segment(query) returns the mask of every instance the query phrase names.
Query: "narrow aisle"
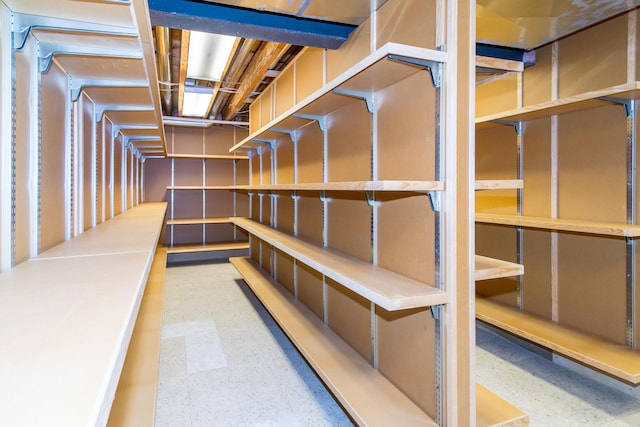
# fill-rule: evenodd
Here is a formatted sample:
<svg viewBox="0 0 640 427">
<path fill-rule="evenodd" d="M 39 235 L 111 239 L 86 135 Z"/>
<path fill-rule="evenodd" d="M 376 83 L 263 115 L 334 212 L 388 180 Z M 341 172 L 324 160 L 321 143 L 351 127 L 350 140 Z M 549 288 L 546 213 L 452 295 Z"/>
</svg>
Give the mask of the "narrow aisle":
<svg viewBox="0 0 640 427">
<path fill-rule="evenodd" d="M 480 325 L 477 327 L 476 370 L 478 382 L 505 399 L 529 415 L 530 427 L 570 427 L 574 426 L 613 427 L 640 426 L 640 401 L 630 395 L 572 371 L 516 344 L 498 335 L 486 327 Z"/>
<path fill-rule="evenodd" d="M 176 266 L 167 268 L 165 286 L 156 418 L 156 427 L 206 426 L 352 426 L 351 422 L 343 411 L 229 263 Z"/>
</svg>

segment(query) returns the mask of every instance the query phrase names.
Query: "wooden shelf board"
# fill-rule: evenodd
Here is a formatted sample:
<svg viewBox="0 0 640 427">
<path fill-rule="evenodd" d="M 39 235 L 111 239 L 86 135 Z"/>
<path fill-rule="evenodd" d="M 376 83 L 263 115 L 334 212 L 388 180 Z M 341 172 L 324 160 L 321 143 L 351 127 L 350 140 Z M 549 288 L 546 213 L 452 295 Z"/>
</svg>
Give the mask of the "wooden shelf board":
<svg viewBox="0 0 640 427">
<path fill-rule="evenodd" d="M 636 99 L 640 99 L 640 86 L 639 82 L 633 82 L 569 97 L 508 111 L 476 118 L 476 123 L 477 127 L 492 126 L 491 122 L 500 121 L 513 122 L 533 120 L 556 115 L 588 109 L 594 108 L 606 105 L 611 105 L 611 102 L 597 98 L 608 97 L 626 100 Z"/>
<path fill-rule="evenodd" d="M 195 186 L 167 186 L 168 191 L 169 190 L 228 190 L 226 191 L 234 190 L 234 186 L 206 186 L 202 185 L 198 186 L 197 185 Z"/>
<path fill-rule="evenodd" d="M 387 59 L 388 55 L 426 60 L 441 63 L 447 62 L 447 52 L 415 47 L 391 42 L 384 45 L 294 106 L 237 144 L 230 148 L 229 152 L 233 152 L 255 139 L 273 135 L 266 134 L 274 128 L 283 128 L 290 129 L 294 122 L 289 119 L 295 114 L 305 114 L 317 116 L 326 116 L 337 109 L 350 103 L 357 102 L 355 98 L 337 94 L 332 92 L 335 89 L 370 93 L 382 89 L 419 71 L 419 68 L 412 65 L 405 65 Z M 296 121 L 301 127 L 309 122 L 303 119 Z"/>
<path fill-rule="evenodd" d="M 235 186 L 234 189 L 262 191 L 367 191 L 417 192 L 436 191 L 442 191 L 444 188 L 444 183 L 437 181 L 364 181 L 342 182 L 320 183 L 284 184 Z"/>
<path fill-rule="evenodd" d="M 2 419 L 5 425 L 23 424 L 56 426 L 83 425 L 105 425 L 110 411 L 147 278 L 151 267 L 164 218 L 166 203 L 152 203 L 137 206 L 94 228 L 89 239 L 80 238 L 90 231 L 42 253 L 39 257 L 21 263 L 0 275 L 0 322 L 11 327 L 0 328 L 0 340 L 5 351 L 0 352 L 0 374 L 4 380 L 0 384 L 0 395 L 4 396 Z M 127 235 L 133 228 L 146 230 L 135 235 L 143 243 L 134 250 L 126 250 L 114 244 L 113 235 Z M 99 238 L 105 238 L 106 245 L 99 246 Z"/>
<path fill-rule="evenodd" d="M 511 189 L 523 189 L 523 180 L 514 179 L 512 180 L 475 180 L 475 190 L 488 190 Z"/>
<path fill-rule="evenodd" d="M 448 303 L 448 296 L 445 292 L 434 287 L 400 275 L 355 258 L 304 241 L 246 218 L 233 217 L 232 222 L 253 235 L 288 254 L 367 299 L 389 311 L 399 310 L 443 304 Z"/>
<path fill-rule="evenodd" d="M 201 159 L 224 160 L 248 160 L 248 156 L 244 155 L 236 155 L 232 154 L 228 155 L 214 155 L 192 154 L 167 154 L 168 158 L 193 159 Z"/>
<path fill-rule="evenodd" d="M 510 72 L 520 72 L 524 71 L 524 63 L 520 61 L 510 60 L 503 59 L 476 55 L 475 59 L 477 68 L 491 69 L 499 71 Z"/>
<path fill-rule="evenodd" d="M 476 213 L 475 220 L 478 223 L 518 226 L 529 228 L 571 232 L 626 237 L 640 237 L 640 225 L 617 223 L 598 222 L 572 219 L 558 219 L 528 216 L 521 216 L 498 214 L 480 213 Z"/>
<path fill-rule="evenodd" d="M 230 258 L 231 263 L 236 267 L 248 285 L 309 363 L 355 421 L 360 425 L 372 425 L 433 426 L 438 425 L 406 396 L 381 374 L 370 365 L 365 359 L 330 329 L 308 308 L 296 300 L 252 260 L 248 258 Z"/>
<path fill-rule="evenodd" d="M 519 264 L 487 257 L 476 255 L 475 258 L 475 280 L 477 281 L 493 279 L 516 276 L 524 274 L 524 266 Z"/>
<path fill-rule="evenodd" d="M 172 219 L 168 219 L 166 222 L 167 225 L 180 225 L 203 224 L 223 224 L 231 222 L 229 217 L 223 217 L 221 218 L 192 218 Z"/>
<path fill-rule="evenodd" d="M 484 299 L 476 298 L 476 318 L 482 321 L 540 345 L 569 358 L 597 369 L 610 375 L 632 384 L 640 384 L 640 353 L 629 348 L 558 324 L 554 322 L 536 317 Z"/>
<path fill-rule="evenodd" d="M 530 423 L 528 415 L 488 389 L 480 384 L 476 384 L 476 427 L 513 427 L 526 426 Z"/>
<path fill-rule="evenodd" d="M 167 248 L 167 254 L 190 253 L 200 252 L 219 251 L 236 250 L 249 249 L 249 242 L 224 242 L 220 243 L 213 243 L 193 245 L 176 245 Z"/>
</svg>

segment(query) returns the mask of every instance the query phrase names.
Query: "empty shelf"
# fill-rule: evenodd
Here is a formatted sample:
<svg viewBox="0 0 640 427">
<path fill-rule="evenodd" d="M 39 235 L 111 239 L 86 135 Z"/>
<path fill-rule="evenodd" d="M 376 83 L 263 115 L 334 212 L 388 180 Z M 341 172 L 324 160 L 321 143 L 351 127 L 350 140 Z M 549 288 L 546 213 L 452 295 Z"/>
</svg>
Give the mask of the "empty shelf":
<svg viewBox="0 0 640 427">
<path fill-rule="evenodd" d="M 475 257 L 475 280 L 477 281 L 493 279 L 516 276 L 524 274 L 524 266 L 519 264 L 477 255 Z"/>
<path fill-rule="evenodd" d="M 166 223 L 168 225 L 180 225 L 203 224 L 223 224 L 231 222 L 229 217 L 222 217 L 220 218 L 193 218 L 171 219 L 167 220 Z"/>
<path fill-rule="evenodd" d="M 168 191 L 169 190 L 233 190 L 235 186 L 213 186 L 198 185 L 194 186 L 167 186 Z"/>
<path fill-rule="evenodd" d="M 507 427 L 525 426 L 529 424 L 529 419 L 528 415 L 480 384 L 476 384 L 476 427 Z"/>
<path fill-rule="evenodd" d="M 262 191 L 285 191 L 289 190 L 296 191 L 311 191 L 315 190 L 320 191 L 393 191 L 401 192 L 405 191 L 412 192 L 440 191 L 444 189 L 444 183 L 437 181 L 399 181 L 386 180 L 382 181 L 364 181 L 342 182 L 318 183 L 282 184 L 236 186 L 235 189 Z"/>
<path fill-rule="evenodd" d="M 640 384 L 640 353 L 629 348 L 547 320 L 480 298 L 476 298 L 476 318 L 482 321 L 540 345 L 569 358 L 585 364 L 613 376 L 633 384 Z"/>
<path fill-rule="evenodd" d="M 513 179 L 515 180 L 475 180 L 475 190 L 487 190 L 510 189 L 519 189 L 523 188 L 523 180 Z"/>
<path fill-rule="evenodd" d="M 583 220 L 567 219 L 557 219 L 540 217 L 482 213 L 476 213 L 475 220 L 478 223 L 518 226 L 530 228 L 572 232 L 614 236 L 627 237 L 636 237 L 640 236 L 640 225 L 600 222 Z"/>
<path fill-rule="evenodd" d="M 311 310 L 296 300 L 252 260 L 248 258 L 230 258 L 231 263 L 236 267 L 248 285 L 327 386 L 359 425 L 372 425 L 433 426 L 438 425 L 414 403 L 373 367 L 358 353 L 322 322 Z"/>
<path fill-rule="evenodd" d="M 224 242 L 222 243 L 214 243 L 191 245 L 175 245 L 167 248 L 167 254 L 190 253 L 200 252 L 217 251 L 237 250 L 248 249 L 249 247 L 249 242 Z"/>
<path fill-rule="evenodd" d="M 533 120 L 571 112 L 600 107 L 600 106 L 611 105 L 611 101 L 602 98 L 614 98 L 624 100 L 636 99 L 640 98 L 640 86 L 638 82 L 633 82 L 590 92 L 556 100 L 546 102 L 500 113 L 479 117 L 476 120 L 476 125 L 484 126 L 491 125 L 489 122 L 515 122 Z"/>
<path fill-rule="evenodd" d="M 373 265 L 363 261 L 299 239 L 246 218 L 231 218 L 232 222 L 253 235 L 306 264 L 349 289 L 389 311 L 444 304 L 448 302 L 448 296 L 445 292 L 434 287 Z"/>
<path fill-rule="evenodd" d="M 167 154 L 168 158 L 193 159 L 201 159 L 224 160 L 248 160 L 248 156 L 242 155 L 235 155 L 231 154 L 223 155 L 189 154 Z"/>
</svg>

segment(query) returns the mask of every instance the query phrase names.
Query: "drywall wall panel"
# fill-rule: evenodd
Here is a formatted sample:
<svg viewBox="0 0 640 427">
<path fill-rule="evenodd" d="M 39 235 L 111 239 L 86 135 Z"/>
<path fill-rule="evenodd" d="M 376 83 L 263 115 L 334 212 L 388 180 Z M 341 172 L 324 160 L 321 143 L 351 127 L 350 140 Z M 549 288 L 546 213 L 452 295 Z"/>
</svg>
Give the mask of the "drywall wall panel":
<svg viewBox="0 0 640 427">
<path fill-rule="evenodd" d="M 302 238 L 322 246 L 323 244 L 323 222 L 324 218 L 323 211 L 323 204 L 316 193 L 312 192 L 298 192 L 299 198 L 297 202 L 298 206 L 297 212 L 298 232 L 298 236 Z"/>
<path fill-rule="evenodd" d="M 349 38 L 339 49 L 326 51 L 326 80 L 328 83 L 371 53 L 371 46 L 371 23 L 369 18 L 349 34 Z"/>
<path fill-rule="evenodd" d="M 235 240 L 234 226 L 231 224 L 205 224 L 204 229 L 205 243 L 226 242 Z"/>
<path fill-rule="evenodd" d="M 371 306 L 369 301 L 331 279 L 326 278 L 327 290 L 327 317 L 326 321 L 329 327 L 346 341 L 352 347 L 366 359 L 370 362 L 372 361 L 372 347 Z"/>
<path fill-rule="evenodd" d="M 429 310 L 419 309 L 388 312 L 380 307 L 376 307 L 377 334 L 378 370 L 433 418 L 436 414 L 436 355 L 434 351 L 436 339 L 435 334 L 435 323 Z"/>
<path fill-rule="evenodd" d="M 276 178 L 275 180 L 277 184 L 289 184 L 295 182 L 294 160 L 295 150 L 294 144 L 289 136 L 278 138 L 276 145 L 277 154 L 276 159 L 277 162 L 276 167 Z"/>
<path fill-rule="evenodd" d="M 14 235 L 14 263 L 18 264 L 26 260 L 30 257 L 31 234 L 30 229 L 31 214 L 30 185 L 30 156 L 36 154 L 33 142 L 37 136 L 32 134 L 32 126 L 29 119 L 32 117 L 31 102 L 37 95 L 31 91 L 36 87 L 36 82 L 31 80 L 29 55 L 32 49 L 32 44 L 28 43 L 22 51 L 15 52 L 15 71 L 16 75 L 15 84 L 15 159 L 12 165 L 15 169 L 12 183 L 15 187 L 13 194 L 15 212 L 12 212 L 15 227 L 12 231 Z"/>
<path fill-rule="evenodd" d="M 295 281 L 294 266 L 295 262 L 294 258 L 283 252 L 277 249 L 275 250 L 276 280 L 286 288 L 291 294 L 295 294 Z"/>
<path fill-rule="evenodd" d="M 82 173 L 82 191 L 81 208 L 83 213 L 82 224 L 81 226 L 82 230 L 87 230 L 93 226 L 92 221 L 93 208 L 92 197 L 92 191 L 93 183 L 92 176 L 94 141 L 94 128 L 95 124 L 94 117 L 94 104 L 83 92 L 80 97 L 79 102 L 81 113 L 81 129 L 78 149 L 82 164 L 76 169 Z M 122 188 L 123 192 L 126 189 Z"/>
<path fill-rule="evenodd" d="M 250 217 L 250 199 L 248 193 L 243 191 L 235 191 L 236 207 L 235 216 L 244 217 Z"/>
<path fill-rule="evenodd" d="M 327 160 L 328 178 L 329 182 L 354 181 L 366 181 L 371 180 L 371 145 L 372 123 L 371 115 L 367 110 L 364 101 L 350 103 L 328 117 L 328 146 L 327 150 L 328 156 Z"/>
<path fill-rule="evenodd" d="M 96 123 L 96 146 L 95 157 L 96 179 L 95 199 L 96 205 L 95 211 L 96 213 L 96 226 L 104 221 L 104 204 L 105 184 L 104 180 L 105 172 L 105 165 L 104 161 L 105 153 L 105 137 L 104 132 L 105 124 L 105 120 Z M 140 179 L 142 179 L 143 167 L 141 162 L 139 168 Z M 138 201 L 142 201 L 142 190 L 140 189 L 139 197 Z"/>
<path fill-rule="evenodd" d="M 551 276 L 552 266 L 551 243 L 551 233 L 545 231 L 524 229 L 522 233 L 523 247 L 522 261 L 525 269 L 525 273 L 522 277 L 522 309 L 527 312 L 547 319 L 551 319 L 552 313 L 552 280 Z"/>
<path fill-rule="evenodd" d="M 317 48 L 306 48 L 296 59 L 295 65 L 296 73 L 295 85 L 296 103 L 302 101 L 314 92 L 322 87 L 324 83 L 324 50 Z"/>
<path fill-rule="evenodd" d="M 628 19 L 626 14 L 574 34 L 559 41 L 558 72 L 559 98 L 561 98 L 622 84 L 627 82 L 627 39 Z"/>
<path fill-rule="evenodd" d="M 268 272 L 269 274 L 273 276 L 272 261 L 273 250 L 272 246 L 265 242 L 261 240 L 261 264 L 262 268 Z"/>
<path fill-rule="evenodd" d="M 260 255 L 261 243 L 260 239 L 259 239 L 252 235 L 251 237 L 250 235 L 250 254 L 251 258 L 257 262 L 259 265 L 260 263 Z"/>
<path fill-rule="evenodd" d="M 114 149 L 113 147 L 113 210 L 114 216 L 123 212 L 123 167 L 124 169 L 123 160 L 124 162 L 123 155 L 124 151 L 121 137 L 119 136 L 113 140 Z"/>
<path fill-rule="evenodd" d="M 249 114 L 250 124 L 250 133 L 256 132 L 261 126 L 261 119 L 260 114 L 261 102 L 259 97 L 257 100 L 250 104 L 250 110 Z"/>
<path fill-rule="evenodd" d="M 626 117 L 624 107 L 614 105 L 563 115 L 558 117 L 558 144 L 559 216 L 563 218 L 590 219 L 595 221 L 626 222 Z"/>
<path fill-rule="evenodd" d="M 251 158 L 250 160 L 251 164 L 251 176 L 250 185 L 259 185 L 261 184 L 260 179 L 260 156 L 256 153 L 254 153 Z"/>
<path fill-rule="evenodd" d="M 294 207 L 294 201 L 290 193 L 291 192 L 282 192 L 276 194 L 277 212 L 277 228 L 282 231 L 293 235 L 294 233 L 295 214 Z"/>
<path fill-rule="evenodd" d="M 640 349 L 640 292 L 638 292 L 638 285 L 640 282 L 640 251 L 636 250 L 634 259 L 631 261 L 635 263 L 635 270 L 634 268 L 635 277 L 633 277 L 635 285 L 633 295 L 633 322 L 634 322 L 632 326 L 633 330 L 633 349 Z"/>
<path fill-rule="evenodd" d="M 377 147 L 378 157 L 378 180 L 435 180 L 436 124 L 435 98 L 436 91 L 431 84 L 430 74 L 426 71 L 422 71 L 380 91 L 376 95 L 376 105 L 378 109 L 378 121 L 377 125 L 378 135 Z"/>
<path fill-rule="evenodd" d="M 229 149 L 246 137 L 246 131 L 247 130 L 230 126 L 212 126 L 212 127 L 204 129 L 204 154 L 209 155 L 229 155 Z"/>
<path fill-rule="evenodd" d="M 490 257 L 512 262 L 516 262 L 517 241 L 516 230 L 514 227 L 480 224 L 476 224 L 476 254 Z M 517 288 L 517 281 L 515 277 L 509 277 L 507 278 L 493 279 L 476 282 L 476 293 L 478 296 L 490 298 L 495 301 L 503 303 L 512 306 L 516 306 Z"/>
<path fill-rule="evenodd" d="M 432 49 L 436 49 L 436 32 L 439 24 L 444 26 L 444 22 L 437 22 L 438 13 L 436 0 L 387 0 L 377 11 L 377 24 L 376 45 L 378 49 L 387 42 L 391 42 Z"/>
<path fill-rule="evenodd" d="M 318 183 L 323 182 L 323 159 L 324 155 L 323 146 L 324 136 L 317 122 L 313 122 L 299 130 L 297 148 L 297 156 L 298 158 L 296 174 L 298 183 Z"/>
<path fill-rule="evenodd" d="M 567 325 L 621 344 L 625 344 L 626 304 L 625 269 L 625 239 L 599 237 L 567 233 L 559 234 L 558 243 L 558 308 L 559 322 Z"/>
<path fill-rule="evenodd" d="M 40 243 L 39 252 L 43 251 L 65 241 L 66 221 L 65 191 L 66 173 L 66 145 L 67 133 L 64 125 L 68 111 L 65 105 L 67 90 L 67 76 L 57 66 L 52 65 L 47 73 L 41 74 L 41 97 L 45 100 L 57 100 L 61 101 L 62 106 L 55 108 L 48 104 L 41 110 L 40 121 L 41 142 L 40 147 Z"/>
<path fill-rule="evenodd" d="M 377 193 L 376 197 L 377 205 L 377 243 L 378 265 L 382 267 L 431 285 L 435 284 L 435 215 L 431 208 L 428 196 L 403 193 Z"/>
<path fill-rule="evenodd" d="M 272 184 L 271 177 L 271 150 L 264 149 L 260 155 L 261 161 L 260 166 L 261 164 L 261 169 L 262 185 Z"/>
<path fill-rule="evenodd" d="M 480 85 L 476 87 L 476 117 L 481 117 L 497 113 L 514 109 L 518 107 L 518 79 L 515 73 L 504 78 Z"/>
<path fill-rule="evenodd" d="M 190 244 L 203 244 L 203 226 L 200 224 L 190 224 L 188 225 L 173 225 L 173 245 Z"/>
<path fill-rule="evenodd" d="M 258 101 L 261 103 L 261 114 L 260 116 L 261 120 L 260 125 L 264 126 L 274 119 L 273 100 L 272 96 L 273 94 L 272 86 L 268 86 L 262 93 Z"/>
<path fill-rule="evenodd" d="M 146 159 L 144 169 L 145 202 L 162 201 L 169 201 L 170 191 L 166 187 L 171 185 L 171 166 L 172 160 L 168 158 L 161 159 Z"/>
<path fill-rule="evenodd" d="M 179 219 L 201 217 L 201 212 L 203 212 L 203 190 L 173 190 L 173 218 Z"/>
<path fill-rule="evenodd" d="M 536 60 L 535 65 L 525 68 L 523 75 L 523 105 L 526 106 L 543 103 L 551 100 L 553 96 L 552 91 L 552 46 L 548 45 L 535 50 Z"/>
<path fill-rule="evenodd" d="M 372 244 L 371 233 L 372 209 L 368 204 L 365 194 L 360 192 L 327 192 L 326 194 L 329 199 L 326 216 L 327 226 L 327 246 L 336 250 L 361 259 L 368 262 L 372 261 Z"/>
<path fill-rule="evenodd" d="M 251 219 L 258 222 L 260 221 L 260 217 L 261 207 L 260 202 L 261 198 L 259 197 L 257 193 L 251 193 L 251 195 L 249 195 L 250 201 Z"/>
<path fill-rule="evenodd" d="M 250 180 L 249 165 L 249 160 L 234 160 L 235 166 L 235 185 L 248 185 Z"/>
<path fill-rule="evenodd" d="M 113 214 L 113 167 L 114 152 L 113 125 L 109 120 L 106 120 L 104 124 L 104 136 L 105 134 L 104 147 L 105 183 L 104 204 L 105 220 L 112 218 Z"/>
<path fill-rule="evenodd" d="M 203 154 L 204 133 L 205 131 L 203 128 L 199 128 L 178 126 L 171 126 L 173 136 L 173 141 L 174 149 L 173 153 L 178 154 L 193 154 L 198 155 Z"/>
<path fill-rule="evenodd" d="M 518 161 L 517 139 L 514 127 L 508 126 L 498 126 L 479 130 L 476 133 L 476 152 L 475 163 L 477 180 L 490 179 L 517 179 Z M 515 190 L 492 190 L 490 191 L 476 191 L 476 210 L 480 212 L 506 213 L 515 214 L 517 210 L 517 195 Z"/>
<path fill-rule="evenodd" d="M 262 210 L 261 217 L 261 221 L 263 224 L 271 226 L 272 224 L 272 197 L 267 193 L 261 193 L 260 197 L 261 197 Z"/>
<path fill-rule="evenodd" d="M 524 184 L 522 192 L 522 214 L 529 216 L 551 217 L 552 183 L 551 167 L 552 163 L 551 140 L 551 119 L 547 118 L 524 123 L 523 129 L 522 142 L 521 148 L 523 161 L 523 180 Z"/>
<path fill-rule="evenodd" d="M 232 191 L 220 190 L 205 190 L 205 217 L 210 218 L 229 217 L 234 216 L 234 194 Z"/>
<path fill-rule="evenodd" d="M 205 186 L 230 186 L 234 185 L 234 164 L 232 160 L 211 159 L 207 159 L 204 164 L 205 172 Z"/>
<path fill-rule="evenodd" d="M 297 277 L 298 299 L 317 315 L 320 319 L 324 319 L 323 285 L 323 275 L 305 264 L 301 262 L 296 262 L 295 270 Z"/>
<path fill-rule="evenodd" d="M 275 117 L 279 117 L 293 106 L 295 102 L 295 84 L 294 67 L 289 65 L 278 77 L 275 84 L 275 94 L 274 98 L 275 106 Z"/>
<path fill-rule="evenodd" d="M 184 159 L 176 158 L 173 159 L 174 165 L 174 186 L 199 186 L 203 185 L 203 159 Z"/>
</svg>

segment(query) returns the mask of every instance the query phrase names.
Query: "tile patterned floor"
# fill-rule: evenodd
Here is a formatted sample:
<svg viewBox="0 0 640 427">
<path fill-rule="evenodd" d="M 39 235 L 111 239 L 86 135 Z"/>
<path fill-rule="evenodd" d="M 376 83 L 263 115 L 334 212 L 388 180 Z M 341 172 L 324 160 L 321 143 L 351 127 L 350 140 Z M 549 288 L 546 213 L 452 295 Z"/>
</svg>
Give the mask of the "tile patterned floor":
<svg viewBox="0 0 640 427">
<path fill-rule="evenodd" d="M 228 263 L 168 267 L 165 284 L 160 366 L 156 419 L 157 427 L 278 426 L 351 426 L 352 423 L 241 279 L 235 269 Z M 532 427 L 602 426 L 607 427 L 640 426 L 640 400 L 568 370 L 479 326 L 477 330 L 477 380 L 529 414 Z"/>
</svg>

